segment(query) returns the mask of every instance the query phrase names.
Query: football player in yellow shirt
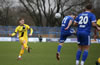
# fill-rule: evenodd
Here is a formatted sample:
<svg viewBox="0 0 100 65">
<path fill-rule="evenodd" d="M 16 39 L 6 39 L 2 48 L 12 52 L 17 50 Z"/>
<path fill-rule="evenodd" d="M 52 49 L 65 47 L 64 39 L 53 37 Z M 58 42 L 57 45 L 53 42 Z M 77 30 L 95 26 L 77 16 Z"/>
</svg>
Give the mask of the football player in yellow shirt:
<svg viewBox="0 0 100 65">
<path fill-rule="evenodd" d="M 100 28 L 100 19 L 97 20 L 97 24 Z M 98 31 L 99 33 L 99 39 L 100 37 L 100 31 Z"/>
<path fill-rule="evenodd" d="M 97 25 L 100 26 L 100 19 L 97 20 Z"/>
<path fill-rule="evenodd" d="M 99 32 L 99 39 L 100 37 L 100 31 L 99 31 L 96 29 L 95 28 L 94 35 L 94 37 L 95 41 L 97 37 L 97 32 Z M 96 23 L 99 28 L 100 26 L 100 19 L 98 19 Z"/>
<path fill-rule="evenodd" d="M 21 44 L 22 47 L 21 48 L 18 58 L 18 60 L 21 60 L 21 58 L 24 53 L 24 49 L 26 49 L 29 53 L 30 51 L 30 49 L 27 44 L 28 40 L 28 36 L 33 36 L 32 35 L 33 31 L 32 27 L 31 29 L 30 26 L 26 24 L 24 24 L 24 19 L 22 17 L 19 21 L 19 26 L 17 26 L 14 32 L 14 33 L 8 35 L 10 36 L 14 36 L 18 33 L 19 40 Z M 30 30 L 30 34 L 28 35 L 28 30 Z"/>
<path fill-rule="evenodd" d="M 94 40 L 98 39 L 96 38 L 99 37 L 100 39 L 100 30 L 95 29 L 94 34 Z M 96 23 L 100 28 L 100 19 L 98 19 Z M 99 57 L 96 63 L 96 65 L 99 65 L 100 63 L 100 57 Z M 99 32 L 99 36 L 97 36 L 97 32 Z"/>
</svg>

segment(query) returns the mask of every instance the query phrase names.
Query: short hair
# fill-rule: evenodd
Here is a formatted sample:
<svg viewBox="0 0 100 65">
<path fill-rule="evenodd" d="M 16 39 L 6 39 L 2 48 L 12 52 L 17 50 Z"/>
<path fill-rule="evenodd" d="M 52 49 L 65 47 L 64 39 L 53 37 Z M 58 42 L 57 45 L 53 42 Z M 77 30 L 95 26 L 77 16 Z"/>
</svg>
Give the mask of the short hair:
<svg viewBox="0 0 100 65">
<path fill-rule="evenodd" d="M 87 4 L 85 8 L 89 10 L 93 9 L 92 5 L 90 4 L 88 4 L 88 6 Z"/>
<path fill-rule="evenodd" d="M 20 21 L 25 19 L 23 18 L 19 18 L 18 21 L 19 22 Z"/>
<path fill-rule="evenodd" d="M 69 15 L 73 15 L 76 16 L 76 13 L 75 12 L 71 12 L 70 14 L 69 12 Z"/>
</svg>

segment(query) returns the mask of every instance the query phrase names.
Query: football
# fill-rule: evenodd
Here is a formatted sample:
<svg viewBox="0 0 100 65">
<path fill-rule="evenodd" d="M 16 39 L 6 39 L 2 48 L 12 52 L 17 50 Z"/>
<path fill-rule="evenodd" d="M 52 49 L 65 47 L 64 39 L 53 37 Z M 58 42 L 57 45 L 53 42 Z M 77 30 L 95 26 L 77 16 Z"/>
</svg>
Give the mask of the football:
<svg viewBox="0 0 100 65">
<path fill-rule="evenodd" d="M 61 18 L 61 14 L 60 13 L 56 13 L 55 16 L 55 18 Z"/>
</svg>

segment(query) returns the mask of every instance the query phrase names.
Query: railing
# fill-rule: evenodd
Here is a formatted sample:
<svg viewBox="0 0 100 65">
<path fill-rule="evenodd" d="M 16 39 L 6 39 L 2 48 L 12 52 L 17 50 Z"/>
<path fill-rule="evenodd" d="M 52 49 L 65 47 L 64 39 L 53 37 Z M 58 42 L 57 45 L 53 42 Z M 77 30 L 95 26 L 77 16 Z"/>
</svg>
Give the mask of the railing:
<svg viewBox="0 0 100 65">
<path fill-rule="evenodd" d="M 60 33 L 60 27 L 41 27 L 31 26 L 31 27 L 34 31 L 33 36 L 36 37 L 40 36 L 40 35 L 44 37 L 56 37 L 54 38 L 59 37 Z M 7 37 L 9 33 L 13 33 L 16 27 L 17 26 L 0 26 L 0 36 L 3 37 Z"/>
<path fill-rule="evenodd" d="M 41 35 L 42 37 L 55 38 L 59 38 L 60 36 L 60 27 L 41 27 L 31 26 L 31 29 L 32 27 L 34 31 L 33 36 L 33 37 L 37 37 Z M 8 34 L 14 32 L 14 31 L 16 27 L 17 26 L 0 26 L 0 37 L 8 37 Z M 91 33 L 92 31 L 91 35 L 93 38 L 93 27 L 92 29 Z M 77 36 L 71 36 L 72 38 Z M 74 28 L 76 29 L 75 26 Z"/>
</svg>

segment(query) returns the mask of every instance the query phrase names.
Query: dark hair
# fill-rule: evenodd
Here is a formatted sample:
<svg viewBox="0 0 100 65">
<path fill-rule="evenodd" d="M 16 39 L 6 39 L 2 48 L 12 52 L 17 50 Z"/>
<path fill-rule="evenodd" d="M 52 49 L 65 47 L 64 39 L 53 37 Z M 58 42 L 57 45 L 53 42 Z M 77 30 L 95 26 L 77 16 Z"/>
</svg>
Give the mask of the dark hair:
<svg viewBox="0 0 100 65">
<path fill-rule="evenodd" d="M 88 4 L 88 6 L 87 4 L 85 8 L 89 10 L 93 9 L 92 5 L 90 4 Z"/>
<path fill-rule="evenodd" d="M 25 18 L 20 18 L 19 17 L 18 22 L 24 19 Z"/>
<path fill-rule="evenodd" d="M 76 13 L 72 12 L 70 13 L 69 14 L 69 15 L 73 15 L 76 16 Z"/>
</svg>

